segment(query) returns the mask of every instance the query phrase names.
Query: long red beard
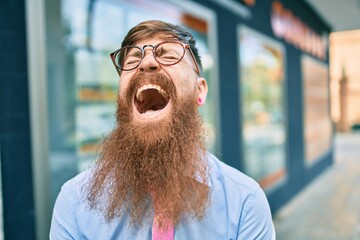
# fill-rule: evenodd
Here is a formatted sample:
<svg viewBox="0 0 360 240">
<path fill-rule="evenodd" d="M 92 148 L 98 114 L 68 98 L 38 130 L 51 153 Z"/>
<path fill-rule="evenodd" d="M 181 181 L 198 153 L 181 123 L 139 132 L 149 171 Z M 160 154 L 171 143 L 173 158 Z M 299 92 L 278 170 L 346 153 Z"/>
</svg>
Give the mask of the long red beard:
<svg viewBox="0 0 360 240">
<path fill-rule="evenodd" d="M 208 176 L 208 170 L 203 125 L 195 104 L 195 91 L 188 96 L 177 100 L 175 88 L 170 80 L 160 75 L 153 79 L 145 80 L 159 84 L 171 95 L 172 107 L 172 114 L 166 120 L 140 126 L 132 118 L 132 97 L 138 82 L 147 77 L 142 75 L 130 82 L 134 83 L 129 86 L 125 99 L 118 98 L 117 126 L 103 142 L 100 156 L 87 189 L 87 199 L 91 207 L 104 211 L 106 218 L 110 220 L 125 213 L 131 215 L 131 223 L 139 225 L 151 215 L 151 206 L 154 195 L 157 206 L 162 206 L 168 214 L 167 218 L 170 218 L 176 225 L 180 220 L 194 217 L 199 219 L 203 217 L 209 199 Z"/>
</svg>

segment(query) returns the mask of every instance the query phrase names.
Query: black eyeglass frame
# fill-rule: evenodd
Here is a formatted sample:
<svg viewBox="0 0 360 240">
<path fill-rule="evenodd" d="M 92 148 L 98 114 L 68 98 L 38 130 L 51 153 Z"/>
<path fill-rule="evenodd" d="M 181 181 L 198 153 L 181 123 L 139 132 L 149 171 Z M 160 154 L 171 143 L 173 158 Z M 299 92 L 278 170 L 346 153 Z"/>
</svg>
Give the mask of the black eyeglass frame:
<svg viewBox="0 0 360 240">
<path fill-rule="evenodd" d="M 197 73 L 200 77 L 200 70 L 198 64 L 189 44 L 184 43 L 177 41 L 164 41 L 154 45 L 156 46 L 150 45 L 144 45 L 142 48 L 138 46 L 134 45 L 126 46 L 115 51 L 111 53 L 110 52 L 110 57 L 120 77 L 122 71 L 130 71 L 136 69 L 141 63 L 145 55 L 145 48 L 148 47 L 152 47 L 152 51 L 154 59 L 161 65 L 167 66 L 171 66 L 176 64 L 180 62 L 184 57 L 186 52 L 186 49 L 188 49 L 195 64 Z M 163 63 L 160 62 L 157 58 L 155 54 L 155 50 L 161 45 L 165 43 L 176 43 L 180 44 L 183 48 L 184 52 L 180 59 L 174 63 L 167 64 Z M 141 51 L 142 55 L 141 59 L 139 62 L 139 64 L 134 67 L 130 69 L 123 69 L 116 64 L 115 56 L 121 51 L 127 48 L 134 48 L 134 47 L 139 49 Z"/>
</svg>

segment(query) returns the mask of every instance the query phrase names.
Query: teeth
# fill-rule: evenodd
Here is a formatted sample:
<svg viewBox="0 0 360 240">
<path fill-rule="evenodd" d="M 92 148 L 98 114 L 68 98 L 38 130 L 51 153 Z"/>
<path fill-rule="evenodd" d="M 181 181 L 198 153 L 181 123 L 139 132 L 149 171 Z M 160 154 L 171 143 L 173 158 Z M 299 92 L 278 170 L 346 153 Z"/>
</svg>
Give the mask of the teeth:
<svg viewBox="0 0 360 240">
<path fill-rule="evenodd" d="M 143 100 L 143 98 L 141 94 L 142 91 L 150 89 L 155 89 L 159 91 L 164 97 L 166 97 L 166 93 L 160 86 L 151 84 L 146 84 L 148 85 L 144 85 L 137 90 L 136 97 L 138 101 L 142 102 Z"/>
<path fill-rule="evenodd" d="M 147 110 L 147 111 L 141 114 L 145 115 L 150 116 L 157 113 L 156 112 L 156 111 L 151 110 Z"/>
</svg>

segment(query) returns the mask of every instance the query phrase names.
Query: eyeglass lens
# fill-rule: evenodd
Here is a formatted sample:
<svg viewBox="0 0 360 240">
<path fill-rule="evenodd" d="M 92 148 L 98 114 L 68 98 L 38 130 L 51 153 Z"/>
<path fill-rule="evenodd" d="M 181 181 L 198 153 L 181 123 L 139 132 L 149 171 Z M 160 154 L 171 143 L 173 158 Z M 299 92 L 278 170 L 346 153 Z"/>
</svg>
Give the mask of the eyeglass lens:
<svg viewBox="0 0 360 240">
<path fill-rule="evenodd" d="M 166 42 L 160 44 L 155 47 L 154 51 L 154 56 L 159 63 L 165 65 L 172 65 L 178 63 L 183 57 L 185 53 L 185 49 L 181 43 L 173 42 Z M 125 47 L 118 52 L 115 56 L 115 62 L 118 67 L 122 70 L 130 70 L 134 69 L 139 66 L 141 61 L 143 57 L 143 52 L 141 48 L 137 47 Z M 146 46 L 145 49 L 146 51 Z"/>
</svg>

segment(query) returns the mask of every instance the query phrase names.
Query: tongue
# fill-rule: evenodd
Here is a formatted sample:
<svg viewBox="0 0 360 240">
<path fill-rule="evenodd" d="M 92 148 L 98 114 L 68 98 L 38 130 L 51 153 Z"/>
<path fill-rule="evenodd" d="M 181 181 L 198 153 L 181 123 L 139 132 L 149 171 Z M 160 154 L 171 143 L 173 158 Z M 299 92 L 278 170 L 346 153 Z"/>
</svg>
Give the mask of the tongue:
<svg viewBox="0 0 360 240">
<path fill-rule="evenodd" d="M 144 90 L 139 97 L 142 101 L 136 101 L 137 103 L 137 108 L 140 113 L 144 113 L 156 111 L 162 109 L 167 105 L 168 101 L 166 98 L 155 89 L 147 89 L 149 90 Z"/>
</svg>

